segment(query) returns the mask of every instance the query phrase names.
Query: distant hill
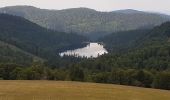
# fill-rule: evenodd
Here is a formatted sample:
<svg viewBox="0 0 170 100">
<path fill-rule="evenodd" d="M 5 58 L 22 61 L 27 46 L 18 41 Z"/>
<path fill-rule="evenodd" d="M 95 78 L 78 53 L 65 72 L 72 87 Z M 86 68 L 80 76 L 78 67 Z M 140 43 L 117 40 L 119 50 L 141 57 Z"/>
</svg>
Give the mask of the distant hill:
<svg viewBox="0 0 170 100">
<path fill-rule="evenodd" d="M 114 12 L 127 14 L 131 14 L 142 13 L 148 13 L 146 12 L 139 11 L 137 10 L 129 9 L 126 9 L 122 10 L 112 11 Z"/>
<path fill-rule="evenodd" d="M 1 47 L 1 51 L 0 55 L 2 56 L 6 56 L 5 55 L 10 58 L 12 56 L 19 60 L 19 59 L 23 58 L 23 60 L 26 60 L 24 57 L 31 54 L 33 58 L 35 55 L 44 59 L 47 59 L 53 56 L 57 56 L 59 52 L 67 49 L 80 47 L 82 46 L 82 42 L 86 41 L 86 38 L 83 38 L 85 37 L 74 34 L 69 34 L 61 32 L 57 32 L 45 29 L 23 18 L 15 16 L 4 14 L 0 14 L 0 41 L 2 41 L 0 44 L 1 44 L 4 42 L 6 44 L 8 44 L 7 47 L 3 45 L 0 45 L 5 49 L 2 49 Z M 20 55 L 22 55 L 24 56 L 20 58 L 16 58 Z M 3 54 L 2 52 L 4 52 L 4 55 Z M 0 58 L 3 59 L 2 57 Z M 9 52 L 9 56 L 8 54 Z"/>
<path fill-rule="evenodd" d="M 167 21 L 170 20 L 170 17 L 166 15 L 161 14 L 151 13 L 133 10 L 132 9 L 122 10 L 110 12 L 99 12 L 92 9 L 84 8 L 77 8 L 61 10 L 51 10 L 41 9 L 30 6 L 11 6 L 13 7 L 9 7 L 1 8 L 0 11 L 2 13 L 6 13 L 24 17 L 25 18 L 43 27 L 55 30 L 64 32 L 75 33 L 87 36 L 93 39 L 109 34 L 115 32 L 122 31 L 133 30 L 141 28 L 151 28 L 162 23 Z"/>
</svg>

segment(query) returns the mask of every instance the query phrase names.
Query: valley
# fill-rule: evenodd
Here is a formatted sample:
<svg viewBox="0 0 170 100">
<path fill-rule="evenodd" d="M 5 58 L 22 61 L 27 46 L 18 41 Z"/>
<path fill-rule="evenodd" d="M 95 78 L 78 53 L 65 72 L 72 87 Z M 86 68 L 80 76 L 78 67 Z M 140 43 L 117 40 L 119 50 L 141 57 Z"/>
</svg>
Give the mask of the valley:
<svg viewBox="0 0 170 100">
<path fill-rule="evenodd" d="M 170 100 L 170 6 L 169 8 L 170 0 L 139 0 L 141 1 L 133 0 L 0 0 L 0 100 Z"/>
<path fill-rule="evenodd" d="M 2 45 L 1 51 L 0 68 L 1 71 L 0 76 L 1 78 L 6 80 L 13 79 L 20 80 L 18 79 L 31 80 L 37 79 L 54 80 L 61 80 L 84 81 L 90 81 L 100 83 L 112 83 L 116 84 L 137 86 L 157 88 L 165 89 L 169 89 L 169 81 L 164 81 L 169 78 L 169 46 L 169 42 L 167 42 L 169 38 L 169 30 L 170 23 L 168 22 L 162 24 L 152 29 L 144 29 L 113 33 L 98 40 L 96 40 L 103 44 L 99 44 L 94 42 L 87 45 L 83 43 L 90 40 L 86 37 L 72 33 L 56 32 L 57 31 L 48 30 L 33 23 L 23 18 L 15 16 L 5 14 L 1 14 L 0 17 L 0 37 L 1 41 L 7 45 Z M 75 52 L 76 53 L 81 56 L 87 56 L 85 57 L 74 57 Z M 62 52 L 61 56 L 65 54 L 62 58 L 59 54 Z M 108 54 L 102 55 L 102 54 L 109 52 Z M 81 49 L 74 50 L 77 48 L 83 48 Z M 40 59 L 34 60 L 35 57 Z M 18 24 L 22 24 L 22 26 L 18 26 Z M 101 54 L 102 56 L 96 57 Z M 91 58 L 92 55 L 95 58 Z M 24 66 L 30 66 L 28 67 L 22 67 Z"/>
</svg>

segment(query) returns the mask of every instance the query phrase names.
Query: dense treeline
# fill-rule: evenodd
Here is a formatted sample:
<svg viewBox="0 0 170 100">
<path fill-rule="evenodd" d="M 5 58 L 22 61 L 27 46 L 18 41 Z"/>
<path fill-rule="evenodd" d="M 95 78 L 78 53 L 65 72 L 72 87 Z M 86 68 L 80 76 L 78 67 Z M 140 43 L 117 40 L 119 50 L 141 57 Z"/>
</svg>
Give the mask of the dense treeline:
<svg viewBox="0 0 170 100">
<path fill-rule="evenodd" d="M 31 65 L 26 67 L 14 64 L 0 64 L 0 78 L 4 80 L 58 80 L 77 81 L 84 81 L 102 83 L 110 83 L 115 84 L 128 85 L 144 87 L 151 88 L 170 89 L 170 71 L 164 71 L 160 72 L 155 70 L 148 70 L 126 69 L 114 68 L 110 71 L 98 71 L 92 72 L 92 70 L 89 70 L 79 65 L 71 65 L 67 68 L 50 69 L 50 68 L 45 66 L 44 64 L 36 62 Z"/>
</svg>

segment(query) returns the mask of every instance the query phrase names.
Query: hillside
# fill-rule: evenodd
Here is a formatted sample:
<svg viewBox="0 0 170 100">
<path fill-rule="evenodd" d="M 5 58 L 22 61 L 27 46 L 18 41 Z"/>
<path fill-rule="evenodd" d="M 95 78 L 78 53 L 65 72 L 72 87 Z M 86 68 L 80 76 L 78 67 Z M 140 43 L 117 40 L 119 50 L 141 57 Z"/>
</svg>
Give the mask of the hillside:
<svg viewBox="0 0 170 100">
<path fill-rule="evenodd" d="M 14 63 L 24 65 L 30 65 L 32 62 L 37 61 L 42 61 L 44 60 L 31 54 L 20 49 L 15 46 L 5 43 L 1 41 L 0 42 L 0 49 L 1 47 L 0 52 L 0 63 Z"/>
<path fill-rule="evenodd" d="M 144 38 L 148 35 L 148 32 L 150 32 L 150 29 L 137 29 L 139 30 L 124 31 L 120 32 L 116 32 L 105 36 L 97 40 L 104 43 L 106 48 L 111 52 L 119 52 L 117 51 L 121 52 L 126 51 L 131 48 L 133 48 L 137 45 L 137 41 L 138 41 Z M 143 42 L 145 41 L 141 41 L 139 42 Z"/>
<path fill-rule="evenodd" d="M 129 33 L 132 33 L 133 34 L 131 38 L 130 36 L 130 40 L 128 40 L 129 38 L 128 36 L 129 32 L 123 32 L 122 33 L 117 35 L 113 34 L 109 36 L 104 38 L 104 43 L 106 43 L 106 47 L 113 47 L 117 45 L 118 46 L 122 47 L 131 46 L 132 44 L 136 46 L 135 47 L 131 47 L 129 52 L 124 53 L 120 54 L 119 58 L 113 55 L 117 52 L 116 51 L 112 54 L 110 54 L 112 58 L 108 57 L 108 61 L 109 60 L 111 61 L 102 62 L 107 65 L 108 64 L 112 66 L 112 67 L 116 66 L 117 67 L 122 67 L 139 68 L 143 68 L 161 70 L 165 70 L 170 68 L 170 52 L 169 54 L 170 48 L 170 44 L 169 40 L 170 36 L 170 22 L 166 22 L 161 25 L 156 27 L 151 30 L 146 31 L 145 35 L 140 36 L 140 33 L 139 31 L 134 31 Z M 105 57 L 103 59 L 101 56 L 101 61 L 103 61 Z M 118 42 L 117 43 L 115 39 L 117 39 Z M 144 34 L 142 31 L 141 33 Z M 107 60 L 107 55 L 106 58 Z M 125 38 L 126 36 L 126 40 Z"/>
<path fill-rule="evenodd" d="M 162 24 L 153 28 L 154 29 L 142 29 L 127 31 L 125 31 L 113 33 L 109 35 L 107 35 L 103 37 L 98 40 L 99 41 L 104 43 L 106 48 L 107 48 L 111 51 L 116 51 L 116 50 L 118 51 L 122 49 L 123 50 L 124 50 L 135 48 L 136 45 L 138 47 L 143 46 L 141 47 L 148 46 L 143 44 L 146 44 L 153 45 L 152 43 L 156 42 L 155 46 L 156 45 L 158 45 L 163 42 L 164 44 L 168 44 L 170 42 L 166 42 L 169 41 L 169 34 L 170 30 L 169 27 L 170 22 L 166 22 Z"/>
<path fill-rule="evenodd" d="M 165 89 L 170 89 L 170 44 L 169 40 L 170 36 L 170 22 L 166 22 L 150 30 L 147 30 L 146 34 L 144 36 L 142 31 L 136 31 L 122 32 L 121 34 L 115 35 L 114 34 L 105 38 L 106 47 L 110 47 L 112 52 L 106 55 L 100 57 L 96 59 L 90 59 L 86 61 L 82 61 L 79 65 L 78 63 L 77 66 L 81 67 L 85 70 L 89 70 L 85 72 L 87 73 L 88 71 L 88 77 L 92 78 L 93 81 L 101 83 L 110 83 L 136 86 L 149 87 Z M 116 47 L 117 46 L 121 46 L 127 52 L 120 52 L 120 49 L 116 50 L 111 47 Z M 133 33 L 132 37 L 128 37 L 129 33 Z M 119 41 L 120 42 L 115 42 L 115 38 Z M 130 47 L 131 48 L 126 48 L 126 47 Z"/>
<path fill-rule="evenodd" d="M 94 39 L 114 32 L 121 31 L 133 30 L 141 28 L 151 28 L 164 22 L 170 20 L 170 17 L 166 15 L 160 14 L 143 12 L 134 10 L 122 10 L 110 12 L 99 12 L 91 9 L 85 8 L 77 8 L 61 10 L 49 10 L 41 9 L 29 6 L 14 6 L 12 7 L 8 7 L 2 8 L 1 7 L 0 12 L 5 13 L 21 16 L 31 21 L 36 23 L 41 26 L 51 29 L 64 32 L 73 33 L 71 32 L 76 33 L 87 36 Z"/>
<path fill-rule="evenodd" d="M 57 56 L 59 52 L 69 48 L 74 48 L 83 46 L 82 42 L 86 41 L 86 38 L 83 37 L 72 33 L 73 34 L 67 34 L 67 33 L 51 31 L 41 27 L 23 18 L 9 15 L 5 14 L 0 14 L 0 40 L 3 42 L 7 43 L 16 47 L 24 51 L 36 56 L 41 57 L 45 59 L 49 58 L 53 56 Z"/>
<path fill-rule="evenodd" d="M 51 81 L 0 81 L 0 89 L 1 99 L 16 100 L 33 100 L 31 99 L 38 100 L 48 100 L 46 99 L 55 100 L 82 100 L 115 100 L 113 99 L 120 100 L 169 100 L 170 98 L 170 91 L 152 89 L 140 88 L 125 86 L 118 85 L 102 84 L 87 83 L 73 82 L 52 81 Z"/>
</svg>

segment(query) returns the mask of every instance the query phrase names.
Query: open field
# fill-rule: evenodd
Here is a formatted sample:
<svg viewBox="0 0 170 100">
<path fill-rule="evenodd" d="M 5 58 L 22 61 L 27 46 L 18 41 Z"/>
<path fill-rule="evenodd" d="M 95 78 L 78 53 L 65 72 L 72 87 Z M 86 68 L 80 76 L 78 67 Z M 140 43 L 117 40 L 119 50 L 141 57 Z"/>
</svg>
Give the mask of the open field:
<svg viewBox="0 0 170 100">
<path fill-rule="evenodd" d="M 150 89 L 134 87 L 116 85 L 104 84 L 87 83 L 73 82 L 53 81 L 0 81 L 0 100 L 170 100 L 170 91 L 162 90 Z"/>
</svg>

